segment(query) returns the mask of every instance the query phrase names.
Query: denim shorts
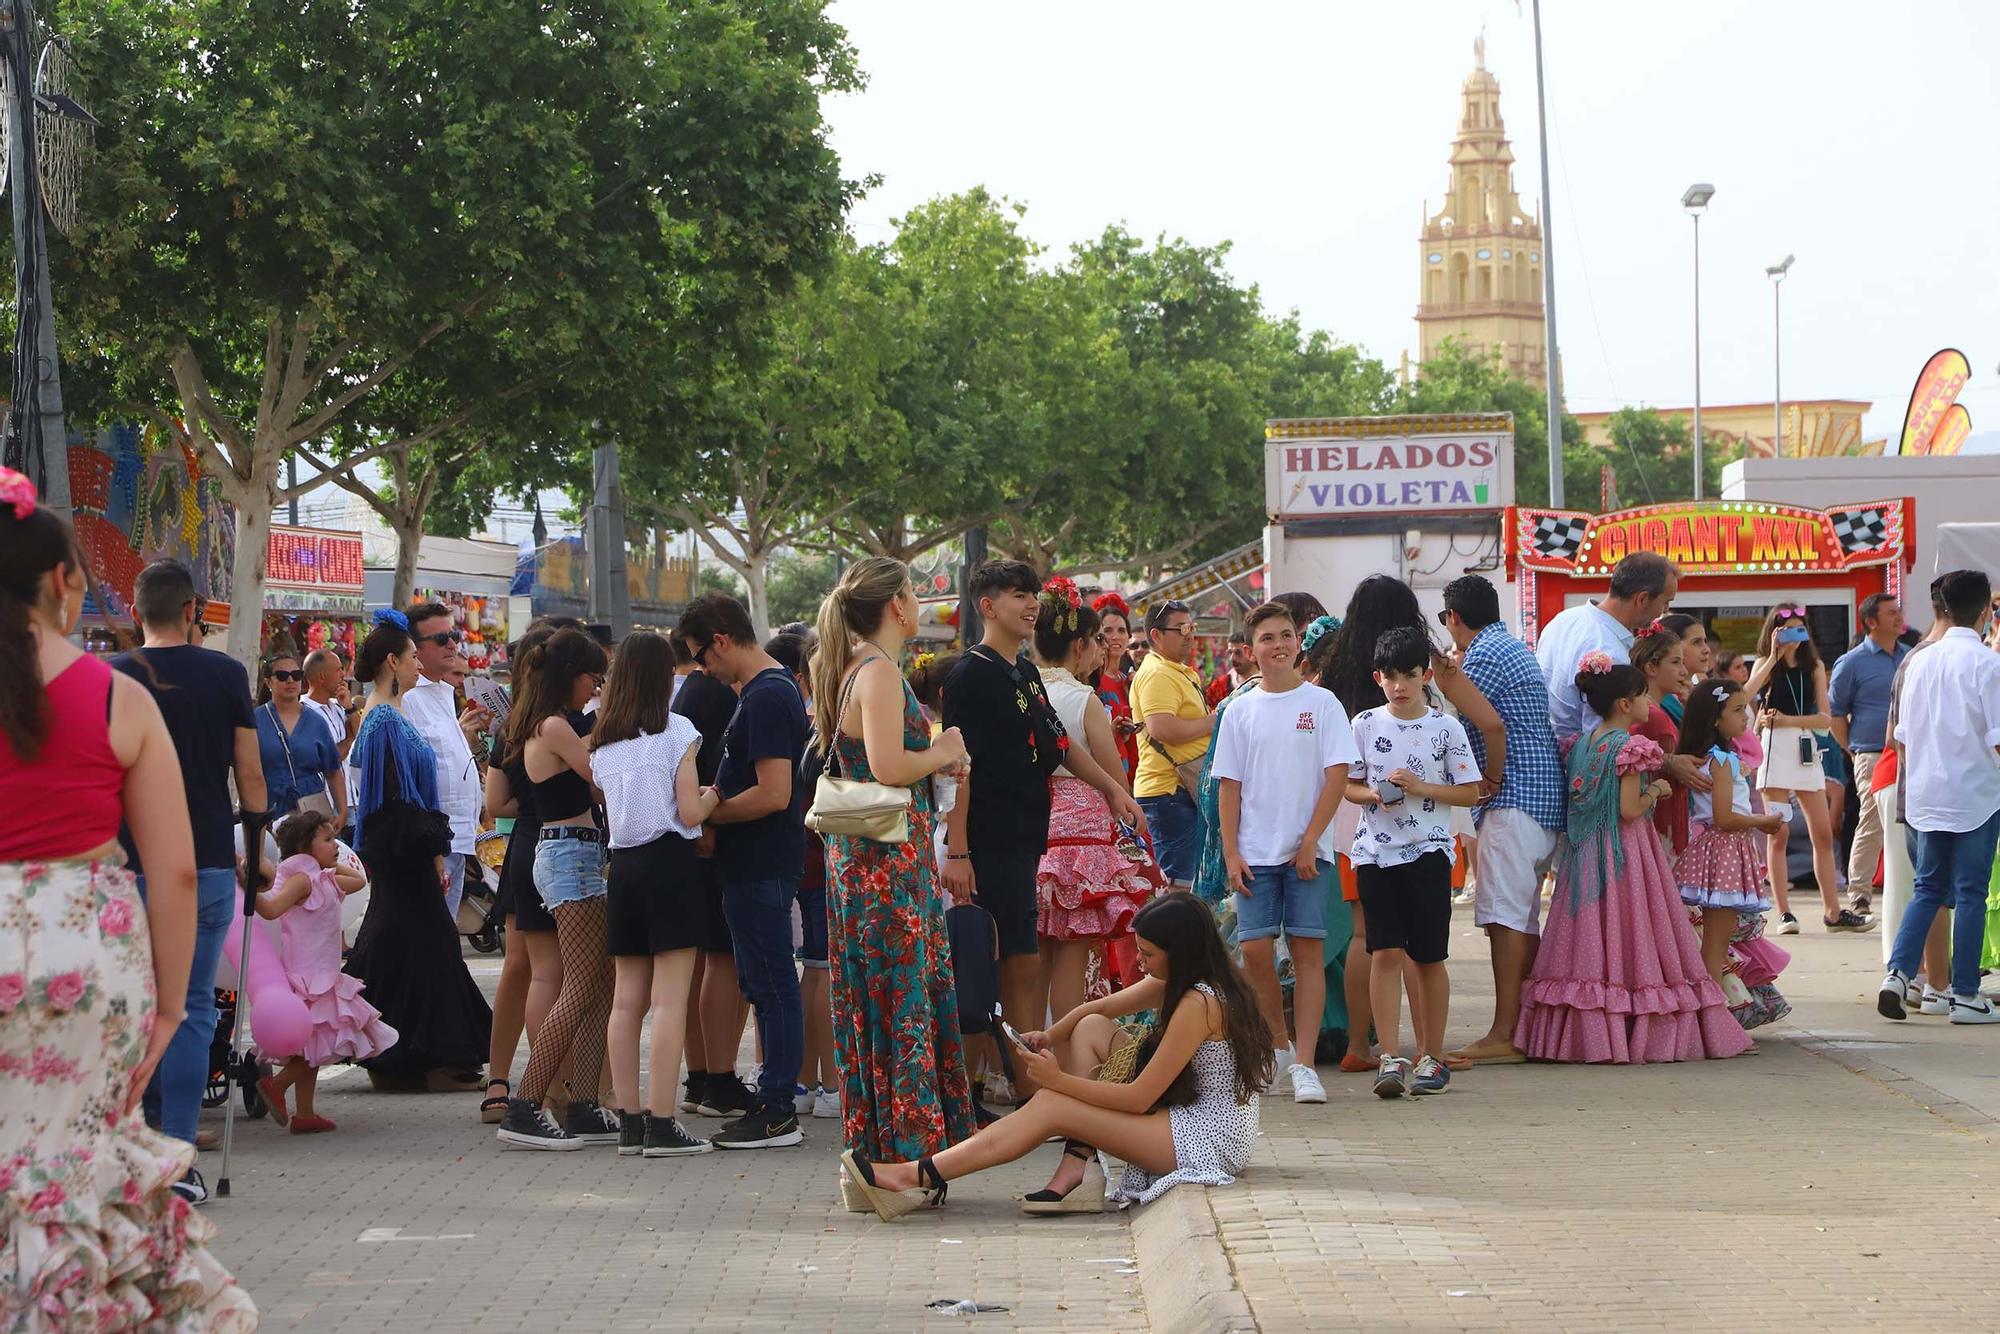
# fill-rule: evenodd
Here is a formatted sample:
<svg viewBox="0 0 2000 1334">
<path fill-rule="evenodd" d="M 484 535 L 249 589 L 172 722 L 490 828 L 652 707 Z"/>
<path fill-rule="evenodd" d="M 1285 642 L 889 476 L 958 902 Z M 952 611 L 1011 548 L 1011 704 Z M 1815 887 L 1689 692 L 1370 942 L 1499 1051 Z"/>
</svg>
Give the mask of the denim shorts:
<svg viewBox="0 0 2000 1334">
<path fill-rule="evenodd" d="M 1157 862 L 1168 879 L 1181 884 L 1192 884 L 1200 857 L 1203 835 L 1203 820 L 1199 809 L 1185 791 L 1178 789 L 1171 793 L 1160 796 L 1138 798 L 1138 803 L 1146 817 Z"/>
<path fill-rule="evenodd" d="M 1310 880 L 1300 877 L 1292 863 L 1251 867 L 1251 893 L 1246 897 L 1241 891 L 1234 895 L 1238 942 L 1272 938 L 1280 934 L 1310 939 L 1325 939 L 1327 902 L 1334 865 L 1318 861 L 1319 873 Z"/>
<path fill-rule="evenodd" d="M 603 842 L 564 838 L 537 843 L 533 867 L 533 881 L 543 904 L 552 912 L 559 906 L 603 896 L 607 891 L 604 873 L 605 858 Z"/>
</svg>

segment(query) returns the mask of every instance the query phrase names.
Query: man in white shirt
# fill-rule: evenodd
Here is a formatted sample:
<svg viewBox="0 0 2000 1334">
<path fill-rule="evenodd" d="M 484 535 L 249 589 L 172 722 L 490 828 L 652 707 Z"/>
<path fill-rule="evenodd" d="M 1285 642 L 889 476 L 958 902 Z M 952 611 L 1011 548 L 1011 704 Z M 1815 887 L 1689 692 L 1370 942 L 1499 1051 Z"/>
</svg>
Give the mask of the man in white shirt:
<svg viewBox="0 0 2000 1334">
<path fill-rule="evenodd" d="M 345 807 L 336 811 L 337 834 L 343 838 L 356 793 L 354 772 L 346 763 L 352 744 L 352 723 L 359 707 L 351 705 L 346 688 L 346 671 L 336 651 L 329 647 L 312 651 L 303 661 L 306 690 L 301 699 L 302 706 L 315 712 L 327 724 L 343 764 Z"/>
<path fill-rule="evenodd" d="M 1548 686 L 1553 732 L 1558 740 L 1590 731 L 1601 721 L 1581 698 L 1574 681 L 1581 659 L 1590 652 L 1604 650 L 1617 662 L 1628 662 L 1635 631 L 1665 613 L 1678 589 L 1679 567 L 1653 552 L 1636 552 L 1622 559 L 1612 572 L 1608 597 L 1563 610 L 1543 627 L 1536 643 L 1536 657 Z"/>
<path fill-rule="evenodd" d="M 488 711 L 472 703 L 458 713 L 456 692 L 445 678 L 458 655 L 459 635 L 454 629 L 451 611 L 437 602 L 413 605 L 407 612 L 422 678 L 402 697 L 403 714 L 432 747 L 436 757 L 439 804 L 451 823 L 452 841 L 445 865 L 450 879 L 447 908 L 455 920 L 463 890 L 465 857 L 475 850 L 481 801 L 481 778 L 471 750 L 471 740 L 491 721 Z"/>
<path fill-rule="evenodd" d="M 1960 570 L 1943 575 L 1937 584 L 1952 625 L 1929 650 L 1910 659 L 1899 702 L 1895 738 L 1902 746 L 1906 766 L 1900 771 L 1909 826 L 1918 833 L 1914 894 L 1898 928 L 1889 971 L 1878 994 L 1878 1011 L 1887 1018 L 1902 1020 L 1931 923 L 1941 907 L 1954 907 L 1948 1016 L 1953 1024 L 2000 1023 L 2000 1011 L 1978 991 L 1988 885 L 2000 832 L 2000 658 L 1981 638 L 1991 615 L 1991 582 L 1983 572 Z"/>
<path fill-rule="evenodd" d="M 1239 696 L 1219 722 L 1212 772 L 1218 781 L 1218 813 L 1227 877 L 1236 894 L 1237 932 L 1246 971 L 1277 1043 L 1276 1070 L 1290 1079 L 1296 1103 L 1324 1103 L 1327 1095 L 1312 1063 L 1325 998 L 1324 953 L 1327 910 L 1336 864 L 1332 824 L 1351 766 L 1360 760 L 1344 709 L 1330 691 L 1304 681 L 1297 669 L 1299 632 L 1285 603 L 1269 602 L 1251 611 L 1246 628 L 1261 676 L 1258 689 Z M 1282 932 L 1294 962 L 1296 1034 L 1284 1038 L 1283 1003 L 1275 962 L 1275 942 Z"/>
</svg>

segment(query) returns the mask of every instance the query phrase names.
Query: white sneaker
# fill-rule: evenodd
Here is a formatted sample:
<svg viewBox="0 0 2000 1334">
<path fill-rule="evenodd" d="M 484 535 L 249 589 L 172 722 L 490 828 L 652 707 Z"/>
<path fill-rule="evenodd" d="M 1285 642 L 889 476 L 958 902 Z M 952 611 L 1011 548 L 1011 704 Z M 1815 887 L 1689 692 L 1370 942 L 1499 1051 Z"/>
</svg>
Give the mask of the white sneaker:
<svg viewBox="0 0 2000 1334">
<path fill-rule="evenodd" d="M 1293 1049 L 1288 1046 L 1284 1048 L 1274 1049 L 1273 1079 L 1268 1092 L 1277 1094 L 1289 1091 L 1289 1072 L 1296 1063 Z"/>
<path fill-rule="evenodd" d="M 1912 979 L 1893 968 L 1884 978 L 1878 992 L 1877 1010 L 1882 1016 L 1894 1020 L 1904 1020 L 1907 1016 L 1906 1010 L 1913 984 Z"/>
<path fill-rule="evenodd" d="M 1919 1012 L 1924 1015 L 1943 1015 L 1949 1013 L 1951 996 L 1949 992 L 1940 992 L 1927 984 L 1923 988 L 1922 997 L 1919 1007 Z"/>
<path fill-rule="evenodd" d="M 1003 1075 L 989 1073 L 984 1080 L 984 1100 L 987 1105 L 996 1107 L 1016 1105 L 1016 1096 L 1010 1081 Z"/>
<path fill-rule="evenodd" d="M 805 1116 L 812 1114 L 815 1098 L 815 1091 L 802 1084 L 795 1084 L 794 1111 L 796 1115 Z"/>
<path fill-rule="evenodd" d="M 839 1119 L 842 1114 L 840 1094 L 821 1085 L 814 1095 L 811 1111 L 813 1117 L 819 1119 Z"/>
<path fill-rule="evenodd" d="M 2000 1008 L 1996 1008 L 1992 1001 L 1976 996 L 1969 999 L 1952 994 L 1949 999 L 1949 1021 L 1954 1024 L 1989 1024 L 2000 1023 Z"/>
<path fill-rule="evenodd" d="M 1796 935 L 1800 933 L 1799 921 L 1793 913 L 1783 913 L 1775 934 L 1782 935 Z"/>
<path fill-rule="evenodd" d="M 1295 1104 L 1323 1104 L 1328 1100 L 1322 1081 L 1313 1067 L 1302 1063 L 1294 1063 L 1288 1067 Z"/>
</svg>

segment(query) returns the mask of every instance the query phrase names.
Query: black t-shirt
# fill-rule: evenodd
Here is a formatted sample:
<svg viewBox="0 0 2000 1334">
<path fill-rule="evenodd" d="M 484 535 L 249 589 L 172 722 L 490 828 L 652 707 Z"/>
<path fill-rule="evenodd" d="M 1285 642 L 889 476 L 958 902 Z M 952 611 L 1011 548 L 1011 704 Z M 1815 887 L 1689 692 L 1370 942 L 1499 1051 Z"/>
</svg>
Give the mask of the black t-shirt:
<svg viewBox="0 0 2000 1334">
<path fill-rule="evenodd" d="M 241 664 L 221 653 L 190 645 L 132 651 L 112 659 L 112 667 L 144 684 L 157 702 L 178 755 L 189 808 L 197 866 L 203 869 L 234 869 L 236 862 L 234 839 L 236 815 L 229 788 L 238 729 L 255 729 L 247 673 Z"/>
<path fill-rule="evenodd" d="M 1049 777 L 1063 759 L 1046 728 L 1036 729 L 1035 709 L 1046 709 L 1045 696 L 1032 700 L 1028 692 L 1042 692 L 1041 676 L 1031 662 L 1016 660 L 1019 686 L 1002 665 L 981 650 L 964 654 L 943 683 L 942 722 L 961 730 L 971 763 L 970 803 L 966 818 L 968 851 L 1015 851 L 1038 854 L 1046 850 L 1050 809 Z"/>
<path fill-rule="evenodd" d="M 715 824 L 717 866 L 726 882 L 801 878 L 804 864 L 806 795 L 795 774 L 810 731 L 794 677 L 780 667 L 765 670 L 744 686 L 728 729 L 716 784 L 725 799 L 757 785 L 757 761 L 782 757 L 793 777 L 789 807 L 753 821 Z"/>
<path fill-rule="evenodd" d="M 698 668 L 684 678 L 673 700 L 671 712 L 687 717 L 695 726 L 702 739 L 697 755 L 697 773 L 701 785 L 715 785 L 721 762 L 725 737 L 738 706 L 738 696 L 734 690 Z"/>
</svg>

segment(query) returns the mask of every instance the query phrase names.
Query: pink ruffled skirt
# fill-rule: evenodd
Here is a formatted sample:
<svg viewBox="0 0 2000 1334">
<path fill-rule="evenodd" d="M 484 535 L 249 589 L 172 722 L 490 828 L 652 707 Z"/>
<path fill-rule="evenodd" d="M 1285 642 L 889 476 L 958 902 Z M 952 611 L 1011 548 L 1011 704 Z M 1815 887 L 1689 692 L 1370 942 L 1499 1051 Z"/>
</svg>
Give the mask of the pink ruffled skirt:
<svg viewBox="0 0 2000 1334">
<path fill-rule="evenodd" d="M 1660 842 L 1649 820 L 1622 823 L 1623 874 L 1615 873 L 1606 854 L 1601 897 L 1584 902 L 1572 897 L 1579 871 L 1575 855 L 1565 856 L 1532 974 L 1526 985 L 1514 1042 L 1532 1059 L 1572 1063 L 1649 1063 L 1720 1058 L 1739 1054 L 1752 1044 L 1707 972 Z"/>
<path fill-rule="evenodd" d="M 399 1035 L 363 997 L 364 985 L 358 978 L 336 971 L 289 975 L 292 990 L 304 1004 L 313 1024 L 303 1044 L 303 1058 L 316 1069 L 343 1060 L 366 1060 L 379 1055 L 396 1044 Z"/>
<path fill-rule="evenodd" d="M 1724 831 L 1711 825 L 1690 843 L 1674 867 L 1682 902 L 1700 908 L 1727 908 L 1751 915 L 1768 911 L 1772 905 L 1749 834 L 1744 831 Z"/>
<path fill-rule="evenodd" d="M 1133 916 L 1165 883 L 1157 865 L 1140 849 L 1140 861 L 1120 849 L 1121 837 L 1104 796 L 1082 780 L 1059 776 L 1052 781 L 1049 841 L 1038 871 L 1038 934 L 1056 940 L 1101 939 L 1127 933 Z"/>
</svg>

